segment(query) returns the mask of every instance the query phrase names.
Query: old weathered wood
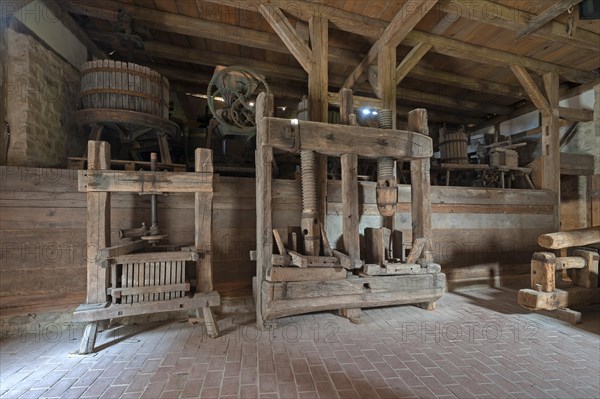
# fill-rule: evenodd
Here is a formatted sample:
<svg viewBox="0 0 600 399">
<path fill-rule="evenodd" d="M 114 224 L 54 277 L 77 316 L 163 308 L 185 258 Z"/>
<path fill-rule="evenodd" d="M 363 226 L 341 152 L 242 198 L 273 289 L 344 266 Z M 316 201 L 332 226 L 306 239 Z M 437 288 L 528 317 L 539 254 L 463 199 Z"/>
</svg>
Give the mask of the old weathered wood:
<svg viewBox="0 0 600 399">
<path fill-rule="evenodd" d="M 146 286 L 137 286 L 122 288 L 115 288 L 110 290 L 111 295 L 115 295 L 118 297 L 128 295 L 141 295 L 150 294 L 154 295 L 168 292 L 173 291 L 190 291 L 190 287 L 189 283 L 165 284 L 160 285 L 157 281 L 154 285 Z M 159 298 L 155 297 L 154 300 L 159 300 Z"/>
<path fill-rule="evenodd" d="M 561 119 L 570 120 L 568 121 L 585 122 L 592 121 L 594 117 L 594 111 L 585 109 L 577 108 L 559 107 L 559 114 Z"/>
<path fill-rule="evenodd" d="M 383 102 L 383 108 L 391 110 L 392 120 L 392 129 L 396 129 L 396 105 L 397 101 L 396 66 L 396 46 L 392 44 L 387 44 L 381 47 L 377 56 L 378 74 L 377 84 L 379 93 L 378 96 L 382 98 Z"/>
<path fill-rule="evenodd" d="M 196 192 L 195 197 L 195 231 L 194 233 L 196 250 L 203 253 L 203 256 L 197 261 L 196 266 L 197 292 L 210 292 L 213 288 L 212 266 L 213 258 L 212 230 L 213 202 L 213 190 L 205 192 Z M 200 174 L 204 176 L 212 176 L 213 170 L 213 157 L 212 150 L 198 147 L 195 151 L 195 174 Z"/>
<path fill-rule="evenodd" d="M 364 229 L 365 245 L 365 263 L 370 264 L 383 265 L 387 258 L 389 251 L 389 242 L 391 234 L 391 231 L 385 227 L 381 228 L 372 228 L 368 227 Z"/>
<path fill-rule="evenodd" d="M 565 257 L 556 257 L 556 270 L 576 269 L 580 269 L 586 267 L 586 261 L 583 257 L 577 256 L 569 256 Z"/>
<path fill-rule="evenodd" d="M 406 261 L 408 264 L 412 264 L 417 262 L 421 257 L 423 253 L 427 240 L 426 238 L 422 237 L 418 238 L 416 238 L 413 243 L 413 245 L 407 257 Z"/>
<path fill-rule="evenodd" d="M 428 158 L 433 155 L 431 138 L 425 135 L 415 133 L 411 131 L 378 129 L 356 126 L 347 126 L 321 123 L 299 120 L 294 134 L 290 134 L 291 128 L 291 122 L 287 119 L 269 117 L 263 121 L 269 133 L 269 142 L 273 147 L 288 151 L 297 150 L 310 150 L 333 156 L 338 156 L 356 151 L 359 155 L 371 158 L 378 158 L 384 156 L 396 158 L 411 159 Z"/>
<path fill-rule="evenodd" d="M 341 267 L 318 267 L 306 269 L 283 267 L 277 267 L 273 266 L 270 270 L 266 277 L 267 281 L 274 282 L 289 282 L 312 281 L 317 281 L 338 280 L 346 278 L 346 270 Z"/>
<path fill-rule="evenodd" d="M 111 217 L 110 206 L 110 193 L 106 192 L 87 192 L 87 199 L 87 303 L 89 304 L 106 302 L 106 289 L 108 281 L 108 269 L 101 267 L 102 258 L 100 253 L 101 249 L 110 246 L 110 221 Z M 102 171 L 110 168 L 110 146 L 107 142 L 97 141 L 88 141 L 88 171 Z"/>
<path fill-rule="evenodd" d="M 171 192 L 191 193 L 194 192 L 212 192 L 214 179 L 212 173 L 187 173 L 139 171 L 93 170 L 80 171 L 79 188 L 80 191 L 96 192 L 130 192 L 150 194 L 154 193 Z"/>
<path fill-rule="evenodd" d="M 517 37 L 521 38 L 527 36 L 569 9 L 574 6 L 581 2 L 583 0 L 567 0 L 558 2 L 544 10 L 544 11 L 536 16 L 530 20 L 526 27 L 521 30 L 517 33 Z"/>
<path fill-rule="evenodd" d="M 281 255 L 286 255 L 287 253 L 286 249 L 283 243 L 283 241 L 279 232 L 278 229 L 273 229 L 273 234 L 278 250 Z"/>
<path fill-rule="evenodd" d="M 429 263 L 433 261 L 433 257 L 431 237 L 431 199 L 430 176 L 430 161 L 428 157 L 423 159 L 411 161 L 411 211 L 413 240 L 420 238 L 424 238 L 425 242 L 421 258 L 423 263 Z M 426 109 L 416 109 L 408 113 L 408 129 L 425 135 L 429 134 L 427 115 Z"/>
<path fill-rule="evenodd" d="M 560 154 L 559 131 L 560 127 L 559 122 L 559 77 L 554 71 L 543 75 L 544 86 L 551 112 L 552 113 L 542 115 L 542 167 L 541 173 L 542 177 L 541 188 L 550 190 L 556 193 L 558 205 L 556 215 L 555 230 L 558 230 L 560 225 Z"/>
<path fill-rule="evenodd" d="M 256 105 L 257 140 L 257 147 L 255 160 L 256 166 L 256 230 L 257 250 L 256 273 L 256 285 L 255 298 L 257 327 L 264 328 L 262 289 L 267 273 L 271 268 L 271 256 L 273 252 L 272 219 L 272 171 L 273 151 L 269 144 L 269 128 L 264 119 L 273 114 L 273 97 L 262 92 L 258 97 Z"/>
<path fill-rule="evenodd" d="M 341 317 L 348 318 L 351 323 L 355 324 L 362 324 L 362 320 L 360 319 L 361 309 L 359 308 L 347 308 L 343 309 L 339 309 L 338 313 Z"/>
<path fill-rule="evenodd" d="M 326 256 L 333 256 L 333 251 L 328 239 L 323 223 L 320 223 L 321 240 L 322 240 L 323 251 Z"/>
<path fill-rule="evenodd" d="M 314 256 L 302 255 L 297 253 L 293 251 L 288 251 L 288 253 L 291 258 L 291 265 L 293 265 L 301 268 L 312 267 L 335 267 L 340 265 L 340 261 L 336 257 L 332 256 Z M 282 259 L 287 259 L 284 255 Z"/>
<path fill-rule="evenodd" d="M 136 241 L 126 242 L 115 245 L 109 247 L 101 248 L 98 254 L 98 256 L 102 259 L 117 257 L 123 255 L 142 249 L 148 246 L 148 242 L 143 240 L 138 240 Z"/>
<path fill-rule="evenodd" d="M 517 65 L 511 65 L 511 69 L 534 104 L 542 113 L 546 115 L 551 115 L 552 111 L 548 102 L 544 95 L 543 95 L 530 75 L 524 67 Z"/>
<path fill-rule="evenodd" d="M 342 87 L 350 89 L 366 70 L 367 68 L 376 57 L 384 46 L 388 46 L 392 48 L 396 48 L 417 24 L 435 4 L 438 0 L 427 0 L 422 2 L 417 6 L 411 3 L 406 3 L 398 12 L 369 51 L 365 58 L 355 69 L 350 75 Z"/>
<path fill-rule="evenodd" d="M 97 335 L 98 327 L 98 321 L 94 321 L 86 324 L 83 334 L 78 354 L 83 355 L 92 353 L 95 345 Z"/>
<path fill-rule="evenodd" d="M 529 289 L 520 289 L 518 295 L 518 303 L 522 306 L 534 310 L 552 310 L 572 307 L 573 306 L 597 303 L 600 293 L 600 288 L 595 288 L 591 289 L 574 286 L 564 289 L 556 289 L 552 292 L 546 292 Z"/>
<path fill-rule="evenodd" d="M 537 252 L 533 254 L 531 261 L 531 289 L 546 292 L 552 292 L 556 289 L 555 281 L 556 259 L 555 255 L 553 253 L 543 252 Z"/>
<path fill-rule="evenodd" d="M 419 62 L 429 51 L 432 47 L 432 45 L 428 43 L 427 44 L 419 43 L 408 53 L 397 67 L 396 70 L 396 84 L 399 84 L 415 67 Z"/>
<path fill-rule="evenodd" d="M 581 312 L 566 308 L 561 308 L 553 310 L 536 309 L 535 312 L 543 315 L 551 317 L 574 324 L 578 324 L 582 322 L 582 316 Z"/>
<path fill-rule="evenodd" d="M 304 40 L 300 36 L 296 30 L 282 12 L 280 8 L 272 5 L 261 4 L 257 7 L 259 11 L 278 35 L 293 56 L 302 66 L 307 73 L 311 74 L 313 65 L 313 53 Z"/>
<path fill-rule="evenodd" d="M 583 246 L 600 242 L 600 226 L 596 227 L 593 227 L 567 231 L 544 234 L 538 238 L 538 244 L 543 247 L 549 249 L 560 249 L 578 246 Z"/>
<path fill-rule="evenodd" d="M 174 300 L 166 301 L 143 302 L 128 304 L 117 304 L 106 307 L 102 306 L 97 306 L 92 308 L 81 306 L 74 311 L 72 320 L 75 322 L 86 322 L 100 320 L 105 320 L 142 314 L 174 311 L 178 310 L 218 306 L 220 303 L 220 296 L 215 290 L 207 293 L 197 293 L 190 297 L 175 298 Z"/>
<path fill-rule="evenodd" d="M 194 251 L 171 251 L 169 252 L 147 252 L 115 256 L 115 257 L 111 259 L 111 263 L 115 263 L 119 264 L 124 263 L 139 263 L 155 261 L 163 262 L 172 261 L 196 261 L 200 258 L 198 252 Z"/>
<path fill-rule="evenodd" d="M 328 123 L 328 90 L 329 78 L 328 73 L 329 35 L 328 31 L 329 23 L 327 18 L 316 14 L 309 19 L 309 34 L 311 42 L 312 56 L 312 68 L 308 78 L 308 99 L 310 106 L 309 112 L 311 121 Z M 318 154 L 317 157 L 317 206 L 318 220 L 324 224 L 326 223 L 327 167 L 327 156 L 317 149 Z"/>
<path fill-rule="evenodd" d="M 590 154 L 560 152 L 560 174 L 563 175 L 590 176 L 594 175 L 594 156 Z"/>
<path fill-rule="evenodd" d="M 214 315 L 211 307 L 205 306 L 202 309 L 204 318 L 204 322 L 206 327 L 208 336 L 212 338 L 215 338 L 219 336 L 219 331 L 218 324 L 216 323 Z"/>
<path fill-rule="evenodd" d="M 573 250 L 573 255 L 581 260 L 585 263 L 584 267 L 573 268 L 568 270 L 568 274 L 574 285 L 575 285 L 587 288 L 597 288 L 598 284 L 599 262 L 600 256 L 597 252 L 581 249 Z M 579 264 L 575 265 L 579 266 Z"/>
</svg>

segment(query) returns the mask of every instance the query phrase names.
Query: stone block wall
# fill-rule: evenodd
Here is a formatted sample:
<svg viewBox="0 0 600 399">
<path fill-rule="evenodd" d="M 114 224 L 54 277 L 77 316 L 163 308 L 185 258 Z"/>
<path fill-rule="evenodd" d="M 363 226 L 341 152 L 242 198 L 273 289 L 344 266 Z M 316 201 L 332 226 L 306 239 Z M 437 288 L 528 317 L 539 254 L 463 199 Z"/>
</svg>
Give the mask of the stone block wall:
<svg viewBox="0 0 600 399">
<path fill-rule="evenodd" d="M 6 91 L 6 117 L 10 132 L 7 159 L 7 165 L 22 166 L 65 166 L 67 154 L 80 156 L 83 152 L 85 140 L 84 134 L 78 131 L 72 120 L 72 113 L 78 108 L 80 72 L 33 37 L 8 28 L 5 30 L 7 42 L 6 74 L 3 86 Z"/>
</svg>

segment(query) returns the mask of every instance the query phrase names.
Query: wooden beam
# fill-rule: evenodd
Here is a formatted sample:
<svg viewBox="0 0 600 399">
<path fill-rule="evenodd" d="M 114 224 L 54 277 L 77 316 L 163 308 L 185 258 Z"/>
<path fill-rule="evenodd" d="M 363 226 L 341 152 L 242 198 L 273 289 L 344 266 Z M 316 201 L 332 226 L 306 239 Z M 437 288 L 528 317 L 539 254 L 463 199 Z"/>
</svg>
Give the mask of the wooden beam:
<svg viewBox="0 0 600 399">
<path fill-rule="evenodd" d="M 396 84 L 399 84 L 413 69 L 419 62 L 429 51 L 433 46 L 430 44 L 426 44 L 420 43 L 412 49 L 404 58 L 401 62 L 396 69 Z"/>
<path fill-rule="evenodd" d="M 517 65 L 512 65 L 511 69 L 529 96 L 534 104 L 538 109 L 541 112 L 546 115 L 550 115 L 552 111 L 548 102 L 544 96 L 539 90 L 536 84 L 531 77 L 525 68 Z"/>
<path fill-rule="evenodd" d="M 494 1 L 486 0 L 448 0 L 438 3 L 440 11 L 445 12 L 453 16 L 459 16 L 474 21 L 482 22 L 486 24 L 513 31 L 519 31 L 527 27 L 529 21 L 536 17 L 536 15 L 527 11 L 514 8 Z M 530 34 L 531 36 L 541 39 L 560 43 L 577 48 L 595 52 L 599 49 L 597 43 L 600 42 L 600 35 L 585 29 L 578 29 L 573 32 L 571 36 L 567 33 L 564 23 L 556 21 L 550 21 L 545 25 Z"/>
<path fill-rule="evenodd" d="M 396 129 L 396 106 L 397 96 L 396 73 L 396 46 L 388 45 L 383 46 L 378 54 L 378 82 L 379 94 L 383 100 L 383 107 L 392 111 L 392 129 Z"/>
<path fill-rule="evenodd" d="M 257 145 L 255 164 L 256 170 L 256 231 L 257 247 L 256 278 L 253 288 L 256 311 L 256 320 L 259 330 L 264 328 L 263 307 L 261 291 L 265 280 L 272 267 L 271 256 L 273 252 L 272 217 L 272 172 L 273 152 L 271 147 L 267 145 L 268 139 L 268 129 L 264 122 L 265 118 L 273 115 L 274 106 L 273 101 L 273 96 L 262 93 L 257 97 L 256 110 L 257 133 L 256 137 Z"/>
<path fill-rule="evenodd" d="M 443 94 L 423 92 L 400 87 L 397 91 L 397 98 L 422 104 L 426 104 L 453 109 L 457 108 L 467 110 L 479 112 L 481 114 L 497 114 L 501 115 L 511 113 L 514 109 L 513 107 L 494 104 L 476 102 L 471 100 L 459 99 L 442 95 Z"/>
<path fill-rule="evenodd" d="M 397 130 L 388 130 L 356 126 L 346 126 L 299 120 L 297 125 L 293 125 L 291 120 L 279 118 L 267 118 L 261 122 L 269 131 L 269 142 L 273 147 L 288 151 L 299 151 L 306 150 L 313 151 L 332 156 L 340 156 L 346 153 L 355 152 L 360 156 L 371 158 L 388 157 L 409 159 L 426 158 L 433 156 L 431 137 L 407 131 Z"/>
<path fill-rule="evenodd" d="M 213 290 L 213 281 L 212 264 L 214 248 L 212 240 L 213 192 L 196 192 L 194 202 L 194 215 L 195 219 L 194 228 L 194 239 L 196 251 L 202 252 L 203 256 L 196 262 L 196 276 L 197 292 L 209 292 Z M 194 171 L 202 176 L 213 175 L 213 154 L 211 149 L 200 148 L 196 148 L 194 162 Z"/>
<path fill-rule="evenodd" d="M 516 65 L 529 68 L 541 72 L 551 72 L 556 71 L 567 80 L 579 83 L 586 83 L 598 77 L 598 71 L 586 71 L 559 65 L 531 58 L 518 55 L 508 52 L 480 46 L 473 44 L 441 36 L 432 35 L 424 32 L 413 30 L 407 37 L 406 43 L 414 45 L 421 42 L 433 44 L 433 51 L 453 57 L 471 60 L 476 62 L 506 65 Z"/>
<path fill-rule="evenodd" d="M 577 108 L 559 107 L 559 112 L 560 118 L 572 121 L 581 122 L 586 122 L 594 120 L 594 110 L 589 110 Z"/>
<path fill-rule="evenodd" d="M 405 44 L 414 46 L 421 42 L 428 42 L 434 46 L 432 51 L 454 57 L 467 59 L 477 62 L 506 65 L 516 64 L 544 72 L 558 70 L 561 75 L 571 81 L 579 83 L 585 83 L 597 78 L 599 74 L 595 71 L 586 71 L 565 67 L 512 53 L 479 46 L 433 34 L 413 29 L 406 37 Z M 293 0 L 293 6 L 285 7 L 294 17 L 305 20 L 314 13 L 327 16 L 333 26 L 341 30 L 372 38 L 379 39 L 389 24 L 385 21 L 322 4 L 316 4 L 305 1 Z M 473 2 L 469 0 L 455 0 L 465 2 L 475 10 L 485 10 L 484 14 L 470 13 L 470 9 L 462 10 L 458 7 L 449 5 L 443 2 L 440 9 L 445 12 L 456 15 L 460 10 L 461 17 L 472 19 L 486 19 L 486 22 L 494 22 L 506 28 L 503 24 L 508 25 L 517 16 L 520 21 L 527 19 L 531 14 L 520 12 L 513 8 L 503 7 L 499 4 L 494 2 Z M 216 2 L 238 8 L 250 10 L 256 10 L 256 3 L 233 0 L 204 0 L 208 2 Z M 589 50 L 597 52 L 598 35 L 587 31 L 591 35 L 577 41 L 579 45 L 587 44 Z M 564 30 L 564 25 L 557 22 L 556 28 L 552 27 L 553 37 L 561 34 L 563 38 L 567 36 Z M 584 29 L 578 29 L 575 35 L 583 34 Z M 489 11 L 494 18 L 487 18 Z"/>
<path fill-rule="evenodd" d="M 526 27 L 521 30 L 517 33 L 517 37 L 521 38 L 526 36 L 532 33 L 544 25 L 560 15 L 566 11 L 570 8 L 580 3 L 582 0 L 562 0 L 557 2 L 545 10 L 541 13 L 530 20 Z"/>
<path fill-rule="evenodd" d="M 560 159 L 559 128 L 559 81 L 558 74 L 554 73 L 548 73 L 543 76 L 545 90 L 550 108 L 551 112 L 542 115 L 542 161 L 541 188 L 553 191 L 555 193 L 557 203 L 555 217 L 555 227 L 558 232 L 560 228 Z"/>
<path fill-rule="evenodd" d="M 277 34 L 294 57 L 302 66 L 306 72 L 310 74 L 313 64 L 313 55 L 310 49 L 297 32 L 283 13 L 280 8 L 269 5 L 261 4 L 259 6 L 259 10 L 262 15 Z"/>
<path fill-rule="evenodd" d="M 342 87 L 345 88 L 352 88 L 357 80 L 367 69 L 370 64 L 374 61 L 381 49 L 385 46 L 397 47 L 417 24 L 429 11 L 435 4 L 438 0 L 424 0 L 417 5 L 413 2 L 406 2 L 383 32 L 381 36 L 371 48 L 365 58 L 354 70 L 350 75 Z"/>
<path fill-rule="evenodd" d="M 593 244 L 600 243 L 600 226 L 598 227 L 594 227 L 558 232 L 540 235 L 538 239 L 538 244 L 543 247 L 549 249 L 562 249 L 577 246 L 583 246 Z"/>
<path fill-rule="evenodd" d="M 425 67 L 417 64 L 409 73 L 409 77 L 429 82 L 437 83 L 460 88 L 475 92 L 485 93 L 487 97 L 497 95 L 517 99 L 529 99 L 528 96 L 521 87 L 508 85 L 479 79 L 464 75 L 460 75 L 441 70 Z"/>
<path fill-rule="evenodd" d="M 594 173 L 594 156 L 590 154 L 562 152 L 560 154 L 560 174 L 563 175 L 588 176 L 592 176 Z"/>
<path fill-rule="evenodd" d="M 123 171 L 113 170 L 90 170 L 86 171 L 79 171 L 78 187 L 80 192 L 130 192 L 151 194 L 151 193 L 174 192 L 188 193 L 197 192 L 212 192 L 214 179 L 212 173 L 197 173 L 193 174 L 180 172 Z"/>
</svg>

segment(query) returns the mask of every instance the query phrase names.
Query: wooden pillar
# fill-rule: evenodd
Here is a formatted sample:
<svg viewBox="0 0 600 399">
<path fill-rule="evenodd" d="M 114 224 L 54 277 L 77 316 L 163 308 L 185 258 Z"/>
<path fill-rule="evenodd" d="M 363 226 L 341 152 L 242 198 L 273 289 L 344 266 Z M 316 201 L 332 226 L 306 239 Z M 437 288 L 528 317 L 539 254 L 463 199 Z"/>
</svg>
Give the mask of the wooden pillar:
<svg viewBox="0 0 600 399">
<path fill-rule="evenodd" d="M 196 265 L 197 292 L 209 292 L 213 290 L 212 267 L 212 257 L 213 253 L 212 240 L 212 214 L 213 192 L 195 192 L 195 246 L 202 254 Z M 212 150 L 198 147 L 195 151 L 195 172 L 208 173 L 213 173 L 213 155 Z"/>
<path fill-rule="evenodd" d="M 557 72 L 543 74 L 544 85 L 551 113 L 550 114 L 542 112 L 542 179 L 541 188 L 553 191 L 556 195 L 556 218 L 555 222 L 556 230 L 560 230 L 560 167 L 559 122 L 559 80 Z"/>
<path fill-rule="evenodd" d="M 273 154 L 272 149 L 267 143 L 267 128 L 262 121 L 262 117 L 273 116 L 273 96 L 262 93 L 258 97 L 256 105 L 256 113 L 257 135 L 256 139 L 257 147 L 255 159 L 256 173 L 256 207 L 257 249 L 256 278 L 254 286 L 254 292 L 257 326 L 262 329 L 264 325 L 262 313 L 262 287 L 265 280 L 267 271 L 272 267 L 271 258 L 273 247 L 272 220 L 272 166 Z"/>
<path fill-rule="evenodd" d="M 102 249 L 110 246 L 110 192 L 87 192 L 87 304 L 103 303 L 107 301 L 107 296 L 106 294 L 109 268 L 102 268 L 98 252 Z M 88 170 L 105 170 L 110 169 L 110 144 L 102 141 L 88 141 Z"/>
<path fill-rule="evenodd" d="M 328 22 L 327 18 L 318 16 L 312 16 L 309 21 L 309 32 L 311 41 L 312 57 L 312 65 L 308 79 L 308 97 L 310 108 L 310 120 L 320 122 L 328 123 Z M 317 180 L 318 202 L 318 213 L 319 219 L 323 225 L 326 225 L 327 178 L 327 156 L 320 154 L 317 157 Z"/>
<path fill-rule="evenodd" d="M 392 110 L 392 129 L 396 130 L 396 100 L 397 102 L 396 94 L 397 90 L 396 75 L 396 46 L 384 45 L 379 52 L 377 61 L 378 65 L 378 89 L 383 101 L 383 108 Z"/>
<path fill-rule="evenodd" d="M 358 158 L 356 154 L 350 153 L 341 155 L 342 212 L 343 216 L 343 238 L 344 248 L 353 261 L 360 260 L 359 212 L 358 201 L 358 177 L 357 173 L 358 165 Z M 353 104 L 353 95 L 351 89 L 341 89 L 340 94 L 340 123 L 348 125 L 352 124 L 351 117 L 354 113 Z"/>
<path fill-rule="evenodd" d="M 433 261 L 433 255 L 431 231 L 431 206 L 430 183 L 430 158 L 411 161 L 411 207 L 413 242 L 420 237 L 426 239 L 419 263 L 424 264 L 429 263 Z M 424 109 L 416 109 L 408 113 L 408 130 L 427 135 L 429 135 L 427 116 L 427 111 Z"/>
</svg>

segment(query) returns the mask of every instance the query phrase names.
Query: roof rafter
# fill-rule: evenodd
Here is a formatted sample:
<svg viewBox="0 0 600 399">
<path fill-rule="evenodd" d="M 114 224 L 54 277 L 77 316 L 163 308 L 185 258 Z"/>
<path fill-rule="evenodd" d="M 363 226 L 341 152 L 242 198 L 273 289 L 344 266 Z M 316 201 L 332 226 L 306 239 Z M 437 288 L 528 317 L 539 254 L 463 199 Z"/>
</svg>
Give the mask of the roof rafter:
<svg viewBox="0 0 600 399">
<path fill-rule="evenodd" d="M 530 20 L 526 27 L 525 27 L 517 33 L 517 37 L 524 37 L 534 32 L 540 28 L 544 25 L 560 15 L 566 11 L 570 8 L 576 5 L 582 1 L 580 0 L 562 0 L 558 1 L 540 14 L 536 16 Z"/>
</svg>

